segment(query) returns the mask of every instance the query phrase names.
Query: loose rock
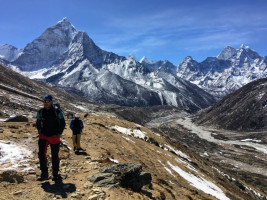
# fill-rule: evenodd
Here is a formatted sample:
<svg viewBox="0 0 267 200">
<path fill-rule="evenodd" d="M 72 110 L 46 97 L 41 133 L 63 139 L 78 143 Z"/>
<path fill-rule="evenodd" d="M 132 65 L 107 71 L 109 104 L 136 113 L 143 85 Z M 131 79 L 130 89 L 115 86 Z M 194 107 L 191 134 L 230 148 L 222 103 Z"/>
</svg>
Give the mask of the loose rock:
<svg viewBox="0 0 267 200">
<path fill-rule="evenodd" d="M 24 182 L 24 176 L 15 171 L 6 171 L 1 174 L 0 175 L 0 182 L 4 182 L 3 181 L 11 183 L 20 183 Z"/>
<path fill-rule="evenodd" d="M 99 171 L 99 172 L 90 177 L 88 177 L 88 180 L 99 185 L 101 187 L 112 187 L 118 185 L 125 188 L 130 188 L 135 191 L 140 191 L 143 186 L 151 183 L 152 178 L 150 173 L 144 172 L 142 170 L 142 166 L 138 164 L 114 164 L 103 167 Z"/>
</svg>

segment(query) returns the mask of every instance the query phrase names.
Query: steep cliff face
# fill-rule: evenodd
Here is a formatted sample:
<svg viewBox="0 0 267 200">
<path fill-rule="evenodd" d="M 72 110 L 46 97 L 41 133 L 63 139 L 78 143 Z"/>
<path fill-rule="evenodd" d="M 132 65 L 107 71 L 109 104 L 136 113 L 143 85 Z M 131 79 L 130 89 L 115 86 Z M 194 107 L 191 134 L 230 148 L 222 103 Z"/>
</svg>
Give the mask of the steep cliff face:
<svg viewBox="0 0 267 200">
<path fill-rule="evenodd" d="M 25 47 L 18 56 L 18 58 L 11 63 L 17 66 L 23 71 L 33 71 L 41 69 L 50 66 L 52 62 L 54 62 L 59 56 L 65 52 L 77 31 L 68 20 L 65 18 L 59 22 L 54 26 L 48 28 L 41 36 L 34 40 Z"/>
</svg>

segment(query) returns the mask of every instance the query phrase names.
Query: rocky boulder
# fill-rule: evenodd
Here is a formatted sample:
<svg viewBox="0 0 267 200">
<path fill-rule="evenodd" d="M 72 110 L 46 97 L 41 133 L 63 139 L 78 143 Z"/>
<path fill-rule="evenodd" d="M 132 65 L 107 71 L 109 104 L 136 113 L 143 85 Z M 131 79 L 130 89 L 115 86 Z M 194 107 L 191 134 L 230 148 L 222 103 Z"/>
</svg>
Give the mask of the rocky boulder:
<svg viewBox="0 0 267 200">
<path fill-rule="evenodd" d="M 20 183 L 24 182 L 24 176 L 21 174 L 15 171 L 11 171 L 13 170 L 9 171 L 4 171 L 4 172 L 0 174 L 0 182 L 18 183 Z"/>
<path fill-rule="evenodd" d="M 125 188 L 130 188 L 134 191 L 140 191 L 143 186 L 151 183 L 152 178 L 150 173 L 142 171 L 142 166 L 139 164 L 111 164 L 100 169 L 99 172 L 90 177 L 87 179 L 93 183 L 97 184 L 101 187 L 109 187 L 118 186 L 118 185 Z"/>
<path fill-rule="evenodd" d="M 0 111 L 0 117 L 3 117 L 5 114 L 4 113 Z"/>
<path fill-rule="evenodd" d="M 28 122 L 29 121 L 27 117 L 20 115 L 18 116 L 16 116 L 12 118 L 7 119 L 6 122 Z"/>
</svg>

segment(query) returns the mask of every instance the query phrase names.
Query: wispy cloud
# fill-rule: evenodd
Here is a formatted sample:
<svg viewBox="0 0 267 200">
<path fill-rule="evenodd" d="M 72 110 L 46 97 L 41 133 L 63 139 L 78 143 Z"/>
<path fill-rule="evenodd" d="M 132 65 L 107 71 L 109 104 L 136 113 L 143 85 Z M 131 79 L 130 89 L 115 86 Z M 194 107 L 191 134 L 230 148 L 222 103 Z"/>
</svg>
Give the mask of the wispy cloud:
<svg viewBox="0 0 267 200">
<path fill-rule="evenodd" d="M 262 18 L 267 19 L 267 14 L 257 13 L 251 14 L 250 10 L 251 8 L 244 6 L 238 7 L 234 6 L 226 9 L 224 8 L 213 10 L 201 10 L 194 8 L 189 11 L 189 8 L 183 9 L 176 9 L 172 8 L 159 13 L 153 13 L 136 16 L 132 18 L 112 18 L 110 26 L 118 30 L 118 34 L 110 42 L 110 44 L 117 45 L 125 43 L 134 47 L 136 52 L 141 51 L 145 48 L 161 47 L 170 48 L 174 46 L 190 51 L 195 51 L 208 50 L 222 48 L 228 45 L 238 46 L 244 43 L 250 43 L 251 41 L 255 41 L 255 32 L 266 31 L 267 20 L 263 21 Z M 242 12 L 237 12 L 238 8 L 244 11 Z"/>
</svg>

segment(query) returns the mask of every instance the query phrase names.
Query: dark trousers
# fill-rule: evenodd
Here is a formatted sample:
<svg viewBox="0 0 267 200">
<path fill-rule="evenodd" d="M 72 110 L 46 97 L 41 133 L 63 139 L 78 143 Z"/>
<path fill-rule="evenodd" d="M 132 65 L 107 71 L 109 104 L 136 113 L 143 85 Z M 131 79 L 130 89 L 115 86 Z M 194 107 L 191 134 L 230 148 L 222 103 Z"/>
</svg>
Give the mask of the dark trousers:
<svg viewBox="0 0 267 200">
<path fill-rule="evenodd" d="M 59 171 L 59 165 L 60 161 L 59 158 L 59 154 L 60 140 L 57 136 L 47 137 L 40 133 L 39 138 L 38 144 L 39 148 L 39 153 L 38 153 L 40 164 L 40 169 L 42 173 L 48 173 L 47 160 L 47 148 L 50 143 L 50 145 L 52 158 L 52 162 L 53 176 L 57 176 Z"/>
</svg>

